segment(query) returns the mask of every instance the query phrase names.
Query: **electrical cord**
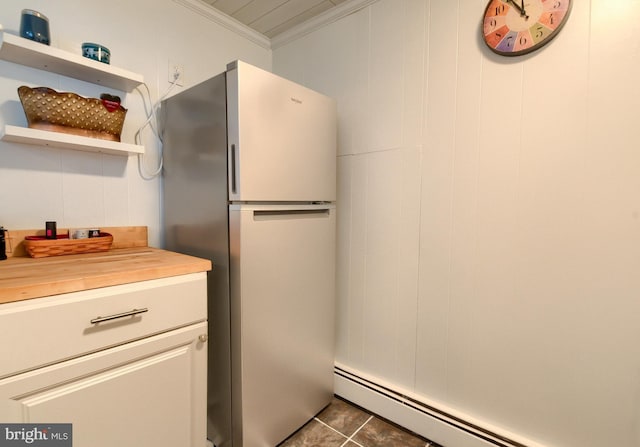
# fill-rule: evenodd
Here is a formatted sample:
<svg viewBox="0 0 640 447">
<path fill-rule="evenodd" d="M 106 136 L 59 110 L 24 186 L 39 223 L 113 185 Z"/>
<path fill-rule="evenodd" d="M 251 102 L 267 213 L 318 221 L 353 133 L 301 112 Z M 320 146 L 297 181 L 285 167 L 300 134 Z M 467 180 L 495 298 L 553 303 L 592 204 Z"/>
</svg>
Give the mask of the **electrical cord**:
<svg viewBox="0 0 640 447">
<path fill-rule="evenodd" d="M 146 83 L 141 84 L 146 88 L 150 109 L 146 121 L 139 127 L 134 136 L 134 140 L 136 144 L 143 145 L 143 131 L 148 125 L 152 132 L 156 137 L 160 143 L 158 152 L 159 156 L 159 160 L 157 169 L 151 173 L 145 172 L 144 161 L 144 154 L 138 154 L 138 170 L 141 177 L 145 180 L 151 180 L 157 177 L 161 173 L 163 166 L 163 152 L 162 147 L 163 141 L 157 129 L 158 124 L 157 111 L 160 107 L 162 102 L 168 95 L 176 85 L 180 75 L 177 71 L 174 75 L 174 80 L 170 82 L 170 86 L 167 90 L 157 101 L 155 105 L 152 102 L 150 90 Z M 144 96 L 141 94 L 146 110 L 146 102 Z"/>
</svg>

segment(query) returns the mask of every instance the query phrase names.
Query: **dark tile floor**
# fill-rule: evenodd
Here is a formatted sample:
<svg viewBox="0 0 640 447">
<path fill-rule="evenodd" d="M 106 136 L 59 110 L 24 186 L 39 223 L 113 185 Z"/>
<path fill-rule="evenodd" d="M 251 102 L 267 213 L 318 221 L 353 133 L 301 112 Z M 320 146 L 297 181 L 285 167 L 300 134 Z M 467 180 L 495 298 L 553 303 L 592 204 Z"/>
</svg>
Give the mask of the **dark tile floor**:
<svg viewBox="0 0 640 447">
<path fill-rule="evenodd" d="M 336 397 L 329 406 L 289 438 L 279 445 L 279 447 L 433 447 L 440 447 L 435 443 L 409 432 L 363 409 L 340 398 Z"/>
</svg>

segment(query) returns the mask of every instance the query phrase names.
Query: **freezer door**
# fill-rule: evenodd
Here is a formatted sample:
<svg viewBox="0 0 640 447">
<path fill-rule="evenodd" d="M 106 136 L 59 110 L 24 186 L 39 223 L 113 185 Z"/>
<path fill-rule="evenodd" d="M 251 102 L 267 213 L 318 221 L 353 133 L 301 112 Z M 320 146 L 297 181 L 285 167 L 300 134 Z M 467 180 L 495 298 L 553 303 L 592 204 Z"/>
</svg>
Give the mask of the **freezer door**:
<svg viewBox="0 0 640 447">
<path fill-rule="evenodd" d="M 229 191 L 230 201 L 336 201 L 336 104 L 334 100 L 307 88 L 245 63 L 237 61 L 227 73 Z"/>
<path fill-rule="evenodd" d="M 234 445 L 249 447 L 273 447 L 299 428 L 330 402 L 333 392 L 335 285 L 335 206 L 284 207 L 235 205 L 230 208 L 232 331 L 232 389 L 234 429 Z"/>
</svg>

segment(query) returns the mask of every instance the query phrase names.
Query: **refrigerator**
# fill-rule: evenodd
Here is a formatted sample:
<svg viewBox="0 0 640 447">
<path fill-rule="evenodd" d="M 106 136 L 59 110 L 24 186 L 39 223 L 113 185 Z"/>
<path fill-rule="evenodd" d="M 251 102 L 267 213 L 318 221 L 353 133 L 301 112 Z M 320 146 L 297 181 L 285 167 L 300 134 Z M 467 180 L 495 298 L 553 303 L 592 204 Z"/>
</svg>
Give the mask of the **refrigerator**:
<svg viewBox="0 0 640 447">
<path fill-rule="evenodd" d="M 164 164 L 162 186 L 165 247 L 169 250 L 211 259 L 214 267 L 208 276 L 208 438 L 215 447 L 275 447 L 329 404 L 333 396 L 336 224 L 336 102 L 331 98 L 242 61 L 230 62 L 226 71 L 177 94 L 162 102 L 161 115 Z"/>
</svg>

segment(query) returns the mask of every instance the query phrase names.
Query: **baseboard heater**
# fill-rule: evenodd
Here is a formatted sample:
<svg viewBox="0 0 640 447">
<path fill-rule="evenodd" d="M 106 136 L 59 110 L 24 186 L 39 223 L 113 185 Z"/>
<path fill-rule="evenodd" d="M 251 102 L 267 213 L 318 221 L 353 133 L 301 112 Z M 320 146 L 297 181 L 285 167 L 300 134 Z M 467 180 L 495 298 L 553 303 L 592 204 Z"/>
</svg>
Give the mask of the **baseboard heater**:
<svg viewBox="0 0 640 447">
<path fill-rule="evenodd" d="M 469 447 L 542 447 L 539 443 L 516 439 L 520 437 L 506 435 L 495 430 L 478 424 L 422 401 L 388 385 L 383 385 L 371 378 L 367 378 L 355 371 L 346 368 L 340 365 L 336 365 L 334 371 L 335 376 L 336 394 L 416 433 L 444 446 Z"/>
</svg>

